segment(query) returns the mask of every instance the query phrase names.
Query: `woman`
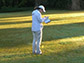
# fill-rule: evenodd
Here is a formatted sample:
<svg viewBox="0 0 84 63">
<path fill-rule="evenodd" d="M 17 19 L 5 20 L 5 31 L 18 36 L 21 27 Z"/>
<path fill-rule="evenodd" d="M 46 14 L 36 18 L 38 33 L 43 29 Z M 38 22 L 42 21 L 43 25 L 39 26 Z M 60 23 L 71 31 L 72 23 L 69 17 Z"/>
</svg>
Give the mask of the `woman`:
<svg viewBox="0 0 84 63">
<path fill-rule="evenodd" d="M 34 11 L 32 13 L 32 26 L 33 40 L 33 54 L 42 54 L 42 50 L 41 52 L 40 47 L 42 39 L 42 31 L 43 27 L 42 22 L 43 22 L 48 18 L 46 17 L 42 18 L 41 15 L 42 12 L 46 12 L 45 9 L 46 8 L 42 5 L 39 5 L 41 6 L 36 7 Z"/>
</svg>

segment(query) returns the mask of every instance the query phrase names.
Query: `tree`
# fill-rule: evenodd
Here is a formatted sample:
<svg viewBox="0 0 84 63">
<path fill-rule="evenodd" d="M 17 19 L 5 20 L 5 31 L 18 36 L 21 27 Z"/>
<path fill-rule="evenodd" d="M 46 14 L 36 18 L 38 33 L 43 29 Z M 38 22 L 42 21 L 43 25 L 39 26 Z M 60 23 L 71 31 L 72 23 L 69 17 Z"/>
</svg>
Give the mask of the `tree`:
<svg viewBox="0 0 84 63">
<path fill-rule="evenodd" d="M 72 10 L 80 10 L 80 0 L 72 0 L 72 7 L 71 5 Z"/>
<path fill-rule="evenodd" d="M 54 1 L 50 0 L 0 0 L 0 6 L 1 10 L 3 8 L 13 8 L 17 7 L 15 8 L 28 7 L 37 6 L 42 4 L 43 5 L 47 8 L 56 9 L 68 9 L 77 10 L 84 9 L 84 0 L 52 0 Z"/>
</svg>

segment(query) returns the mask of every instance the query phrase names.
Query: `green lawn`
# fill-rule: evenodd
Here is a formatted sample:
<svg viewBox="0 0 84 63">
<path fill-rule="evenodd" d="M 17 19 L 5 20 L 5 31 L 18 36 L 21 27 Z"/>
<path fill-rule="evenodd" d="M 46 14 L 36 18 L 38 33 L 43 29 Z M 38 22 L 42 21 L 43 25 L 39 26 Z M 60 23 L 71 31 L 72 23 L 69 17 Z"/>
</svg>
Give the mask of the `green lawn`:
<svg viewBox="0 0 84 63">
<path fill-rule="evenodd" d="M 33 12 L 29 11 L 21 12 L 3 13 L 0 13 L 0 63 L 84 63 L 84 11 L 60 11 L 52 10 L 48 10 L 47 13 L 43 14 L 43 16 L 49 16 L 51 21 L 51 22 L 47 24 L 43 23 L 44 27 L 43 32 L 43 39 L 42 43 L 41 48 L 43 52 L 43 55 L 33 55 L 32 52 L 32 35 L 31 28 L 32 22 L 31 13 Z"/>
</svg>

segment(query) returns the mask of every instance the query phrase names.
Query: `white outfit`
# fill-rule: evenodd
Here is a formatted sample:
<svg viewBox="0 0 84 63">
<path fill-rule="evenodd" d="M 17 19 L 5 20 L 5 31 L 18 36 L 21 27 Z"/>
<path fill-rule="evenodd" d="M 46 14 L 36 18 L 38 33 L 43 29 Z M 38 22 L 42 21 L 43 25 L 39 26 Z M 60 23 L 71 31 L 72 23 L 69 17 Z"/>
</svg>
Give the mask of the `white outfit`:
<svg viewBox="0 0 84 63">
<path fill-rule="evenodd" d="M 42 39 L 42 32 L 43 26 L 42 22 L 47 18 L 42 18 L 41 16 L 41 12 L 40 14 L 39 10 L 34 10 L 32 13 L 32 26 L 33 38 L 33 53 L 39 53 L 37 54 L 41 53 L 40 47 Z"/>
<path fill-rule="evenodd" d="M 43 26 L 42 22 L 43 22 L 41 15 L 41 14 L 38 10 L 34 10 L 32 13 L 32 31 L 38 31 L 42 30 Z"/>
</svg>

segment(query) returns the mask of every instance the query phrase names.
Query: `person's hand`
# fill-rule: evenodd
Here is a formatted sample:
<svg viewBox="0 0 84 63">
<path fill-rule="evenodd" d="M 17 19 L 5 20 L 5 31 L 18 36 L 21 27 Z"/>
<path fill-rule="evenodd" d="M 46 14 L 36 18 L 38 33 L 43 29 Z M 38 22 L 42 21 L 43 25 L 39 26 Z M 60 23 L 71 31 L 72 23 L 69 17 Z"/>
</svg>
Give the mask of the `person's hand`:
<svg viewBox="0 0 84 63">
<path fill-rule="evenodd" d="M 45 22 L 45 20 L 46 20 L 50 17 L 48 16 L 44 16 L 44 18 L 42 18 L 43 22 Z"/>
<path fill-rule="evenodd" d="M 48 16 L 44 16 L 44 18 L 48 19 L 50 17 Z"/>
</svg>

